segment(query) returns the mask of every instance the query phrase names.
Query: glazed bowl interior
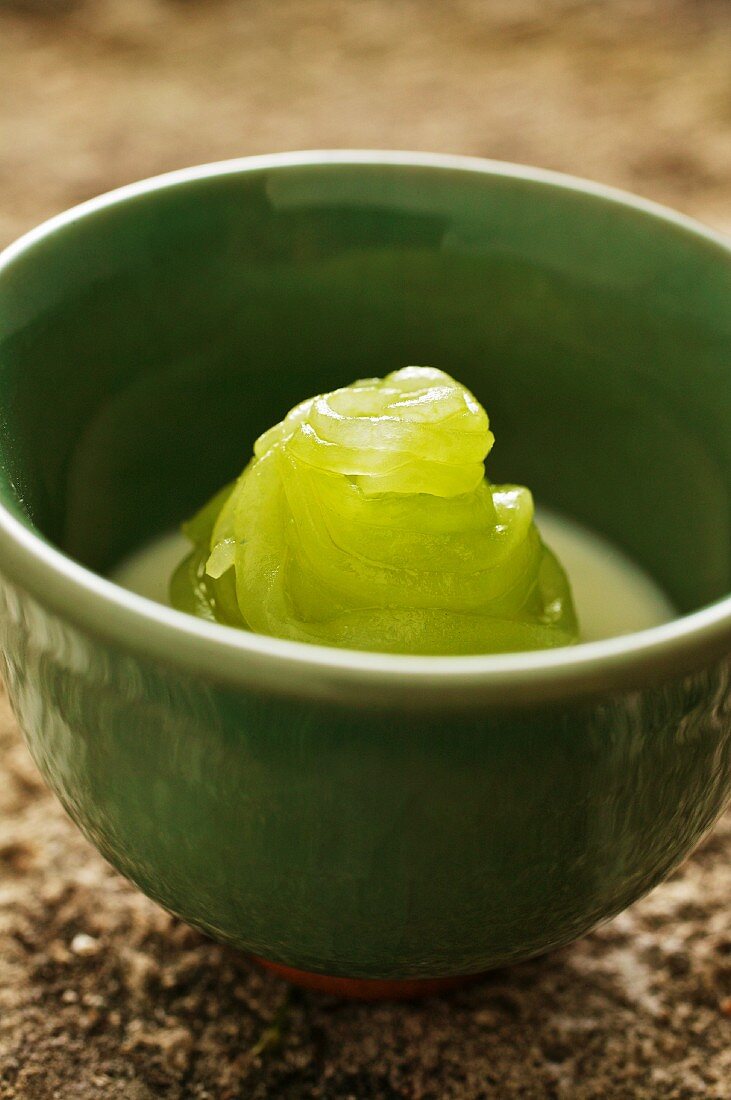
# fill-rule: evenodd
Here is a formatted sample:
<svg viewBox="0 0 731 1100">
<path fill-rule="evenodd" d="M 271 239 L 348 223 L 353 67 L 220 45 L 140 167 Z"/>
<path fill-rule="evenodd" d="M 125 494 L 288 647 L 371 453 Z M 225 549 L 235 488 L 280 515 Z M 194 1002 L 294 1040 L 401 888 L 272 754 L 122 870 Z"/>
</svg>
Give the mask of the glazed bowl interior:
<svg viewBox="0 0 731 1100">
<path fill-rule="evenodd" d="M 541 503 L 564 511 L 613 539 L 653 575 L 682 613 L 724 597 L 731 581 L 731 397 L 727 356 L 728 262 L 719 264 L 720 242 L 656 208 L 546 174 L 422 158 L 334 157 L 326 161 L 279 157 L 175 175 L 92 202 L 40 234 L 6 263 L 0 335 L 3 500 L 44 538 L 92 570 L 107 572 L 130 550 L 177 524 L 246 465 L 255 437 L 305 396 L 410 364 L 438 366 L 471 387 L 489 412 L 497 443 L 487 465 L 490 479 L 527 483 Z"/>
</svg>

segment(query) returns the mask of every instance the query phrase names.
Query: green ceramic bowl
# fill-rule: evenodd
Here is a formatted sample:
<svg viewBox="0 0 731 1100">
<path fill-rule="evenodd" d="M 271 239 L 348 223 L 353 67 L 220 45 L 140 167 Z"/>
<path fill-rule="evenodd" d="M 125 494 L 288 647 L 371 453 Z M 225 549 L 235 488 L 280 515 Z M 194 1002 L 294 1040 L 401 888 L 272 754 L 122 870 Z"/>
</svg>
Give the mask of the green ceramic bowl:
<svg viewBox="0 0 731 1100">
<path fill-rule="evenodd" d="M 460 158 L 378 153 L 316 153 L 257 158 L 185 171 L 122 189 L 54 219 L 9 249 L 0 262 L 0 625 L 8 689 L 32 754 L 69 813 L 103 854 L 146 893 L 193 924 L 269 960 L 320 973 L 384 979 L 469 974 L 571 941 L 648 891 L 682 860 L 719 815 L 731 790 L 729 683 L 731 675 L 731 252 L 721 239 L 687 219 L 611 190 L 543 172 Z M 559 652 L 427 659 L 330 650 L 240 632 L 189 618 L 121 590 L 101 576 L 133 547 L 175 525 L 246 463 L 254 437 L 303 396 L 411 363 L 441 366 L 474 389 L 500 430 L 490 474 L 529 484 L 540 499 L 612 537 L 657 578 L 683 614 L 674 622 L 634 635 Z"/>
</svg>

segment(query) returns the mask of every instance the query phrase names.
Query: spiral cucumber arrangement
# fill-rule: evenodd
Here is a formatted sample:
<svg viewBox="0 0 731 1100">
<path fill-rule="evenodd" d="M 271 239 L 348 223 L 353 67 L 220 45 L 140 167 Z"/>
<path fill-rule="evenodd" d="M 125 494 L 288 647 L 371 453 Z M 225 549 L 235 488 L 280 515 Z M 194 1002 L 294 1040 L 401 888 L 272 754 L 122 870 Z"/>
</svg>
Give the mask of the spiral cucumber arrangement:
<svg viewBox="0 0 731 1100">
<path fill-rule="evenodd" d="M 256 441 L 253 458 L 235 484 L 223 490 L 184 528 L 195 548 L 172 577 L 171 600 L 181 610 L 261 633 L 312 643 L 365 650 L 434 655 L 507 652 L 567 645 L 577 640 L 577 624 L 566 574 L 537 532 L 530 490 L 514 485 L 493 486 L 484 477 L 484 461 L 494 442 L 486 413 L 470 392 L 442 371 L 410 366 L 381 379 L 373 378 L 304 401 Z"/>
</svg>

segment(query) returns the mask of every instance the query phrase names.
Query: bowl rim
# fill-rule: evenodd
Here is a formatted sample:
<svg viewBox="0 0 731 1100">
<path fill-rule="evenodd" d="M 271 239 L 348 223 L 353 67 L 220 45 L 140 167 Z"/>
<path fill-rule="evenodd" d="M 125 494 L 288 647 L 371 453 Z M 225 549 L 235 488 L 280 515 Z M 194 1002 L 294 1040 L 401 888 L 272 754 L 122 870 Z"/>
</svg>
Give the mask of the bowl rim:
<svg viewBox="0 0 731 1100">
<path fill-rule="evenodd" d="M 380 708 L 395 706 L 429 710 L 458 706 L 528 707 L 588 695 L 633 689 L 695 671 L 731 654 L 731 594 L 709 605 L 664 624 L 627 635 L 559 649 L 517 653 L 440 656 L 401 655 L 332 648 L 256 634 L 198 619 L 130 592 L 73 560 L 19 520 L 0 500 L 0 568 L 37 601 L 97 638 L 152 658 L 167 667 L 230 686 L 259 689 L 268 693 Z M 359 165 L 412 168 L 513 179 L 587 195 L 627 208 L 682 231 L 687 236 L 718 247 L 731 261 L 731 239 L 668 207 L 613 187 L 545 169 L 462 155 L 360 149 L 298 151 L 237 158 L 180 169 L 116 188 L 46 220 L 0 252 L 0 275 L 38 244 L 74 222 L 146 194 L 220 176 L 291 168 Z"/>
</svg>

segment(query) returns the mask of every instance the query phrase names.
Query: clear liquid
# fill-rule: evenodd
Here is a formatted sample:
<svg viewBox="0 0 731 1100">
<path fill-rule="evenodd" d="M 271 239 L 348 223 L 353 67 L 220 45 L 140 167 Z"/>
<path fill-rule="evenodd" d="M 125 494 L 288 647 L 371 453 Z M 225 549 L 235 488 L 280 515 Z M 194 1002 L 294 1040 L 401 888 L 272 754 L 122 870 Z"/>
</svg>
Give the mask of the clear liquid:
<svg viewBox="0 0 731 1100">
<path fill-rule="evenodd" d="M 638 631 L 670 620 L 677 615 L 669 600 L 651 577 L 610 541 L 563 516 L 544 509 L 537 509 L 537 522 L 543 538 L 564 565 L 571 583 L 583 641 L 593 641 Z M 179 532 L 166 535 L 130 555 L 111 574 L 111 579 L 124 588 L 158 602 L 168 604 L 168 583 L 174 569 L 189 550 L 191 546 Z"/>
</svg>

